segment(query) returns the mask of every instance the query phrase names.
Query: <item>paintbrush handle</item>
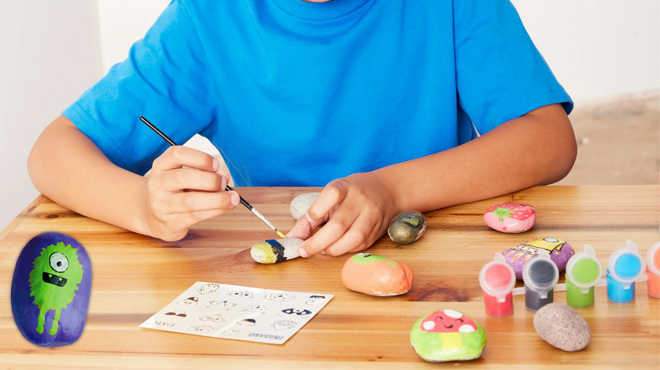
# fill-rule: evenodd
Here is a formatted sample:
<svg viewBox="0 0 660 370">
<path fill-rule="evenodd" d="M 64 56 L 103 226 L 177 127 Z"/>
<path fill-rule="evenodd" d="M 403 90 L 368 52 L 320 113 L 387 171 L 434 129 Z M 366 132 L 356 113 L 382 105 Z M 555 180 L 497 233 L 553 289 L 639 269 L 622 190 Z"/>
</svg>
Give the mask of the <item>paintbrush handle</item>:
<svg viewBox="0 0 660 370">
<path fill-rule="evenodd" d="M 255 208 L 249 203 L 239 194 L 241 204 L 242 204 L 249 210 L 251 211 Z M 228 185 L 227 185 L 225 189 L 227 191 L 234 191 L 234 189 Z"/>
</svg>

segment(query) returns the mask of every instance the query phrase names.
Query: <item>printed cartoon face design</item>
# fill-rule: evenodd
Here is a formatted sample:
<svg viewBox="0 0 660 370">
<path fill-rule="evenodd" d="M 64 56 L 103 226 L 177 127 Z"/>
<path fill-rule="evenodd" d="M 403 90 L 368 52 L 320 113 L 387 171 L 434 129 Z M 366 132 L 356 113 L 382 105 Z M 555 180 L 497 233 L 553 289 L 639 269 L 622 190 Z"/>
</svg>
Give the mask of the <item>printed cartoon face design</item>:
<svg viewBox="0 0 660 370">
<path fill-rule="evenodd" d="M 221 323 L 225 321 L 225 319 L 219 314 L 215 314 L 213 315 L 200 317 L 200 321 L 209 321 L 215 323 Z"/>
<path fill-rule="evenodd" d="M 184 311 L 171 311 L 164 314 L 167 316 L 171 316 L 184 318 L 188 316 L 187 315 Z"/>
<path fill-rule="evenodd" d="M 226 329 L 222 334 L 222 335 L 229 336 L 234 336 L 238 334 L 239 334 L 240 331 L 237 329 Z"/>
<path fill-rule="evenodd" d="M 255 326 L 256 324 L 256 320 L 251 318 L 247 319 L 244 319 L 238 322 L 237 324 L 243 326 Z"/>
<path fill-rule="evenodd" d="M 445 333 L 456 332 L 465 333 L 477 331 L 477 325 L 473 320 L 459 312 L 449 309 L 438 311 L 430 315 L 421 322 L 421 328 L 424 332 L 435 333 Z"/>
<path fill-rule="evenodd" d="M 243 312 L 255 312 L 264 313 L 269 309 L 265 306 L 263 305 L 248 305 L 244 310 L 243 308 Z"/>
<path fill-rule="evenodd" d="M 290 309 L 285 309 L 281 311 L 285 314 L 301 316 L 305 316 L 311 314 L 311 311 L 310 311 L 306 309 L 302 309 L 288 308 Z"/>
<path fill-rule="evenodd" d="M 213 329 L 213 327 L 209 326 L 190 326 L 188 329 L 188 331 L 196 334 L 210 334 Z"/>
<path fill-rule="evenodd" d="M 61 312 L 74 298 L 83 277 L 83 268 L 78 260 L 77 249 L 60 242 L 42 249 L 40 254 L 33 262 L 33 268 L 29 274 L 30 290 L 30 296 L 34 298 L 34 302 L 40 310 L 36 331 L 41 335 L 44 331 L 45 316 L 48 309 L 56 311 L 49 335 L 55 335 L 58 330 L 58 324 Z"/>
<path fill-rule="evenodd" d="M 207 309 L 216 308 L 221 308 L 226 311 L 238 305 L 234 303 L 226 301 L 210 301 L 206 307 Z"/>
<path fill-rule="evenodd" d="M 234 291 L 227 294 L 234 297 L 249 298 L 253 298 L 253 293 L 248 291 Z"/>
<path fill-rule="evenodd" d="M 324 301 L 325 297 L 326 296 L 320 295 L 311 295 L 307 301 L 305 302 L 309 305 L 315 305 L 320 303 Z"/>
<path fill-rule="evenodd" d="M 189 297 L 183 300 L 177 302 L 177 304 L 182 305 L 190 306 L 194 306 L 198 304 L 198 298 L 193 296 L 194 297 Z"/>
<path fill-rule="evenodd" d="M 271 326 L 276 330 L 285 330 L 294 328 L 297 324 L 295 321 L 289 320 L 279 320 L 274 322 Z"/>
<path fill-rule="evenodd" d="M 288 301 L 292 300 L 296 297 L 295 296 L 290 294 L 284 293 L 268 293 L 267 295 L 266 293 L 266 298 L 273 301 Z"/>
<path fill-rule="evenodd" d="M 199 293 L 203 295 L 212 293 L 216 292 L 219 288 L 220 287 L 219 284 L 212 284 L 210 283 L 203 286 L 199 289 L 198 290 Z"/>
</svg>

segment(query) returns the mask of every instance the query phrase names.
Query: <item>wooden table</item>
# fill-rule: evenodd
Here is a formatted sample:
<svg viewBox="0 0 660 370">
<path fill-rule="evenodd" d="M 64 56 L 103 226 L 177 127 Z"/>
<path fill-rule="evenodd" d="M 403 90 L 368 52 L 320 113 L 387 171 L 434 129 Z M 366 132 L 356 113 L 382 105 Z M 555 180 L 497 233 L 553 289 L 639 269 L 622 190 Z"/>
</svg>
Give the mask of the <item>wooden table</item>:
<svg viewBox="0 0 660 370">
<path fill-rule="evenodd" d="M 549 186 L 532 188 L 509 195 L 427 213 L 428 227 L 424 237 L 410 246 L 398 247 L 385 236 L 368 251 L 408 264 L 416 274 L 413 289 L 402 297 L 378 298 L 349 291 L 341 282 L 340 272 L 348 255 L 340 257 L 318 256 L 271 265 L 260 265 L 252 261 L 248 251 L 252 244 L 275 236 L 263 223 L 243 208 L 196 226 L 183 241 L 169 243 L 138 235 L 76 214 L 40 196 L 0 234 L 0 368 L 42 369 L 139 368 L 191 369 L 196 368 L 290 369 L 333 368 L 427 368 L 447 366 L 531 369 L 535 368 L 660 369 L 660 300 L 647 296 L 646 282 L 638 282 L 634 303 L 608 304 L 605 287 L 596 287 L 596 305 L 579 311 L 591 326 L 592 340 L 584 351 L 569 353 L 553 348 L 538 336 L 533 327 L 533 313 L 525 311 L 524 296 L 514 296 L 514 315 L 499 319 L 486 317 L 478 276 L 480 268 L 492 258 L 492 253 L 541 237 L 559 237 L 569 242 L 579 252 L 585 243 L 592 245 L 604 267 L 611 252 L 624 245 L 627 238 L 637 243 L 643 256 L 654 241 L 659 240 L 660 194 L 659 186 L 601 186 L 579 187 Z M 284 345 L 269 345 L 142 329 L 137 326 L 177 297 L 197 280 L 272 289 L 335 294 L 334 300 Z M 53 230 L 74 236 L 86 249 L 93 263 L 92 295 L 84 334 L 75 344 L 57 348 L 39 348 L 26 341 L 17 330 L 11 314 L 10 289 L 15 261 L 26 242 L 39 233 Z M 489 343 L 479 360 L 450 364 L 431 364 L 419 359 L 410 344 L 409 333 L 414 321 L 432 311 L 449 307 L 470 314 L 485 327 Z M 240 188 L 240 193 L 281 229 L 287 231 L 295 224 L 289 213 L 289 202 L 298 194 L 319 189 L 301 188 Z M 503 202 L 522 202 L 534 205 L 538 213 L 536 226 L 524 234 L 501 234 L 484 225 L 482 215 L 490 205 Z M 565 303 L 565 292 L 556 292 L 555 302 Z"/>
</svg>

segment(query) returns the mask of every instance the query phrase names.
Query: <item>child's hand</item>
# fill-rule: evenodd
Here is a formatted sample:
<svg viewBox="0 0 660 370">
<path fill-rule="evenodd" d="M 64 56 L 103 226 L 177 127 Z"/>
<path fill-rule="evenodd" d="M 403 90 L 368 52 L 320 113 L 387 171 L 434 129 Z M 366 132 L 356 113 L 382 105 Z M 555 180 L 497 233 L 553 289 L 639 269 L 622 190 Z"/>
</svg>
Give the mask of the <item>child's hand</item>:
<svg viewBox="0 0 660 370">
<path fill-rule="evenodd" d="M 386 180 L 381 178 L 376 172 L 356 174 L 330 182 L 322 191 L 318 198 L 310 207 L 305 217 L 301 217 L 286 237 L 297 237 L 305 240 L 299 247 L 299 252 L 302 257 L 307 257 L 323 251 L 329 255 L 336 256 L 351 252 L 357 252 L 368 248 L 384 234 L 392 217 L 396 215 L 397 211 L 396 198 Z M 327 223 L 311 237 L 313 230 L 327 220 Z"/>
<path fill-rule="evenodd" d="M 144 196 L 145 223 L 152 236 L 168 241 L 180 240 L 187 235 L 189 227 L 199 222 L 225 213 L 233 209 L 240 201 L 239 195 L 235 192 L 229 192 L 224 190 L 231 176 L 225 170 L 219 170 L 219 162 L 209 154 L 194 149 L 180 146 L 170 148 L 154 161 L 150 176 L 147 183 Z"/>
</svg>

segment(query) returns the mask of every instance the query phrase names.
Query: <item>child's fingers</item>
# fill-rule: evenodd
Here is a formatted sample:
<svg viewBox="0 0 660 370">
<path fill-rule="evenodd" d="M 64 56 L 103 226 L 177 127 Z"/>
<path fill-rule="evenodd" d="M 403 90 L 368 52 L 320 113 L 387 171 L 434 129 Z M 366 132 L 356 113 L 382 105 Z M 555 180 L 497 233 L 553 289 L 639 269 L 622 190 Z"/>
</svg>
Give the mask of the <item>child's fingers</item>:
<svg viewBox="0 0 660 370">
<path fill-rule="evenodd" d="M 327 255 L 334 256 L 338 256 L 350 252 L 358 252 L 368 248 L 380 237 L 380 229 L 382 224 L 380 216 L 376 213 L 368 210 L 361 213 L 346 232 L 335 242 L 324 250 Z"/>
<path fill-rule="evenodd" d="M 184 166 L 210 172 L 216 172 L 219 168 L 219 161 L 207 153 L 194 149 L 183 146 L 173 146 L 169 148 L 153 162 L 153 169 L 157 170 L 166 171 L 180 168 Z"/>
<path fill-rule="evenodd" d="M 317 221 L 327 217 L 332 210 L 346 197 L 349 188 L 343 184 L 342 178 L 331 182 L 322 190 L 319 196 L 308 209 L 307 214 L 311 219 L 313 221 Z"/>
<path fill-rule="evenodd" d="M 235 192 L 206 192 L 190 191 L 171 194 L 169 198 L 168 205 L 164 210 L 167 214 L 184 213 L 197 212 L 213 210 L 222 210 L 226 212 L 233 209 L 240 201 L 239 195 Z"/>
<path fill-rule="evenodd" d="M 341 206 L 338 211 L 334 213 L 328 222 L 311 237 L 299 245 L 298 250 L 300 255 L 304 257 L 308 257 L 318 253 L 324 250 L 329 246 L 336 242 L 350 227 L 355 219 L 355 216 L 348 212 L 341 212 Z"/>
<path fill-rule="evenodd" d="M 316 228 L 328 220 L 329 214 L 322 218 L 316 221 L 311 219 L 307 213 L 305 216 L 300 218 L 286 236 L 289 237 L 299 238 L 305 240 L 311 236 Z"/>
<path fill-rule="evenodd" d="M 222 215 L 228 211 L 225 209 L 212 209 L 214 210 L 197 211 L 179 214 L 179 216 L 182 220 L 184 222 L 191 226 L 196 223 Z"/>
<path fill-rule="evenodd" d="M 159 179 L 162 183 L 162 191 L 174 192 L 185 189 L 192 190 L 216 192 L 224 190 L 227 184 L 228 179 L 215 172 L 207 172 L 192 168 L 181 168 L 173 170 L 167 171 L 161 174 Z"/>
</svg>

